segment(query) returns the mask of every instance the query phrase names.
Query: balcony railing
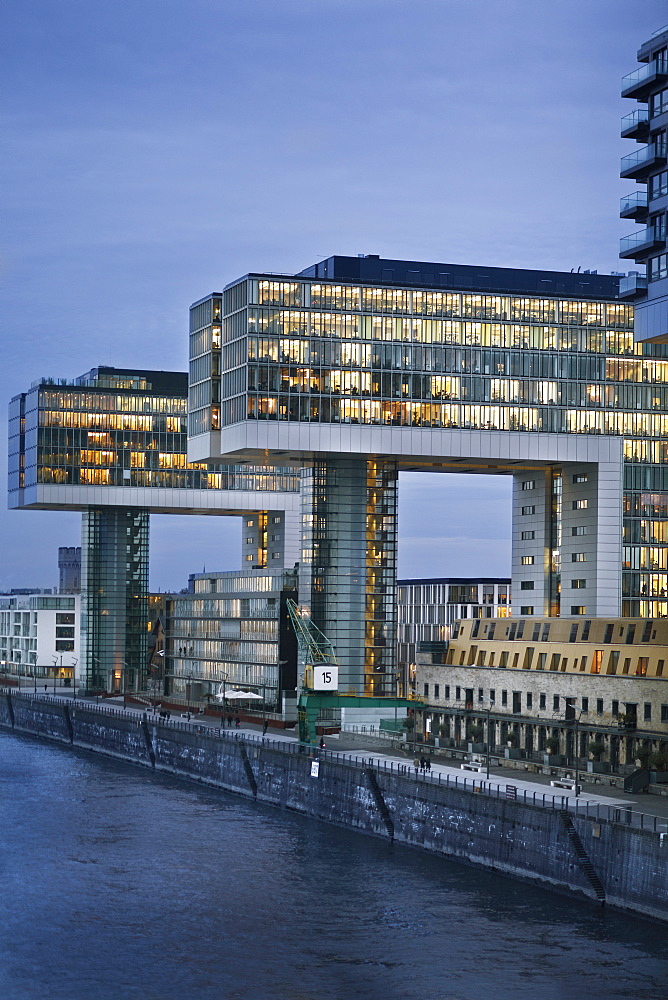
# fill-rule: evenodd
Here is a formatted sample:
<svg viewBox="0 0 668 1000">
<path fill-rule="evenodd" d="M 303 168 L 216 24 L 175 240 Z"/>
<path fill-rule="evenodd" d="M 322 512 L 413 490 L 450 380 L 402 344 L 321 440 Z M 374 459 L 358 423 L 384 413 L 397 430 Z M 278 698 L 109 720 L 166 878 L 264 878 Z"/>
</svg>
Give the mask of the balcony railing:
<svg viewBox="0 0 668 1000">
<path fill-rule="evenodd" d="M 621 118 L 621 137 L 634 138 L 641 135 L 645 135 L 649 125 L 649 113 L 647 107 L 635 110 Z"/>
<path fill-rule="evenodd" d="M 621 176 L 639 178 L 646 176 L 653 167 L 666 162 L 666 145 L 662 142 L 649 144 L 621 158 Z"/>
<path fill-rule="evenodd" d="M 640 217 L 646 213 L 648 208 L 648 195 L 646 190 L 638 190 L 620 198 L 620 216 L 623 218 L 634 218 L 640 222 Z"/>
<path fill-rule="evenodd" d="M 652 225 L 624 237 L 620 241 L 620 247 L 619 256 L 625 258 L 638 259 L 651 250 L 664 247 L 666 242 L 664 237 L 659 236 Z"/>
<path fill-rule="evenodd" d="M 640 100 L 646 100 L 654 83 L 658 82 L 668 74 L 668 64 L 664 58 L 657 58 L 633 71 L 622 78 L 622 97 L 628 97 Z"/>
<path fill-rule="evenodd" d="M 634 298 L 645 294 L 647 290 L 647 276 L 636 274 L 631 274 L 620 278 L 619 289 L 619 297 L 627 299 Z"/>
</svg>

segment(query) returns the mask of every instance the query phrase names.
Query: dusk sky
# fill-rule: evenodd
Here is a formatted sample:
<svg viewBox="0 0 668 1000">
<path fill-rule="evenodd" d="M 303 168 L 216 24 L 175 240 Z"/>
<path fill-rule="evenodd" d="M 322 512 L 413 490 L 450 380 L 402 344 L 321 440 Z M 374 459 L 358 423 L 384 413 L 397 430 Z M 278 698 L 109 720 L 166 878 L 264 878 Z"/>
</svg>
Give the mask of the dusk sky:
<svg viewBox="0 0 668 1000">
<path fill-rule="evenodd" d="M 187 310 L 191 302 L 248 271 L 293 272 L 331 254 L 377 253 L 384 257 L 532 268 L 622 270 L 617 240 L 635 227 L 618 219 L 618 200 L 634 183 L 618 180 L 618 158 L 635 144 L 619 138 L 619 119 L 636 105 L 619 97 L 621 76 L 635 68 L 635 50 L 668 19 L 665 0 L 281 0 L 3 0 L 1 20 L 4 109 L 1 440 L 6 440 L 6 402 L 40 376 L 73 377 L 98 364 L 187 370 Z M 510 481 L 504 477 L 403 476 L 400 513 L 400 576 L 509 575 L 510 566 Z M 152 518 L 151 587 L 180 590 L 192 570 L 238 568 L 240 527 L 237 519 L 164 517 Z M 1 511 L 0 588 L 55 585 L 57 546 L 79 544 L 80 514 Z"/>
</svg>

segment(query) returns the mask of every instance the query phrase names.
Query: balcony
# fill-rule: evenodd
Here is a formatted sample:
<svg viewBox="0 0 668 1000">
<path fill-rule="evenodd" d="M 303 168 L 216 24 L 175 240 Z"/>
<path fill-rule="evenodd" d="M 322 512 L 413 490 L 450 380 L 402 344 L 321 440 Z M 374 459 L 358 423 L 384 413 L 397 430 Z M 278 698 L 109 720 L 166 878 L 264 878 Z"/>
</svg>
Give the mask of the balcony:
<svg viewBox="0 0 668 1000">
<path fill-rule="evenodd" d="M 666 149 L 665 144 L 652 143 L 642 147 L 627 156 L 622 157 L 621 162 L 620 177 L 625 178 L 632 178 L 638 180 L 646 180 L 651 170 L 666 165 Z"/>
<path fill-rule="evenodd" d="M 645 108 L 635 110 L 621 119 L 621 137 L 633 139 L 640 142 L 646 142 L 649 132 L 649 111 Z"/>
<path fill-rule="evenodd" d="M 623 77 L 622 84 L 621 96 L 625 98 L 631 98 L 641 101 L 647 101 L 653 88 L 668 79 L 668 63 L 663 59 L 655 59 Z"/>
<path fill-rule="evenodd" d="M 658 236 L 653 226 L 650 226 L 624 237 L 620 241 L 620 246 L 619 257 L 626 259 L 631 259 L 637 261 L 644 260 L 648 254 L 657 249 L 664 249 L 666 245 L 666 241 L 665 237 Z"/>
<path fill-rule="evenodd" d="M 646 219 L 648 208 L 648 195 L 646 190 L 636 190 L 620 199 L 620 217 L 626 219 L 631 219 L 637 222 L 642 222 Z"/>
<path fill-rule="evenodd" d="M 634 299 L 645 295 L 647 291 L 647 276 L 636 274 L 631 274 L 620 279 L 619 290 L 619 297 L 628 300 Z"/>
</svg>

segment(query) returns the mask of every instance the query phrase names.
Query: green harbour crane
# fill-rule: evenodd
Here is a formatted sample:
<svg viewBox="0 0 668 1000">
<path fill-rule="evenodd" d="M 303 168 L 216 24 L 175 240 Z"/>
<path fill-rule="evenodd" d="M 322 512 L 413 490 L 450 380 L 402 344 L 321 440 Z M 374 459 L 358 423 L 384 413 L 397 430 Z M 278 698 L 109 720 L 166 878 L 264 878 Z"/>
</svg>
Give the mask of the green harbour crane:
<svg viewBox="0 0 668 1000">
<path fill-rule="evenodd" d="M 298 703 L 299 738 L 301 744 L 315 745 L 317 718 L 323 711 L 339 709 L 343 707 L 382 708 L 395 711 L 399 708 L 416 707 L 416 702 L 394 697 L 380 697 L 359 695 L 355 692 L 341 693 L 338 689 L 339 663 L 334 645 L 312 620 L 310 614 L 289 598 L 286 603 L 289 617 L 297 640 L 303 668 Z"/>
</svg>

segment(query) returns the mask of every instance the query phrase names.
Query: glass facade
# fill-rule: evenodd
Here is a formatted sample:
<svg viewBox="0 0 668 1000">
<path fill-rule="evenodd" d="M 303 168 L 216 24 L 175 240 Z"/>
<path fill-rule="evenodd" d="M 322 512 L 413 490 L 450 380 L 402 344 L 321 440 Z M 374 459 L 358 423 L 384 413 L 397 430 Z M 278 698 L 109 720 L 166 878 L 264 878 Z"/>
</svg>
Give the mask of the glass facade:
<svg viewBox="0 0 668 1000">
<path fill-rule="evenodd" d="M 246 466 L 213 466 L 187 462 L 187 377 L 179 373 L 155 373 L 170 376 L 172 387 L 156 387 L 148 380 L 106 376 L 94 378 L 89 385 L 58 385 L 45 381 L 12 401 L 10 412 L 10 493 L 39 483 L 69 485 L 139 487 L 208 490 L 273 490 L 293 492 L 298 489 L 297 477 L 288 470 Z"/>
<path fill-rule="evenodd" d="M 597 276 L 610 284 L 607 294 L 572 294 L 568 282 L 576 275 L 562 275 L 565 292 L 561 295 L 500 294 L 471 290 L 426 288 L 250 275 L 228 288 L 221 297 L 220 321 L 204 339 L 196 329 L 191 337 L 192 365 L 208 351 L 211 374 L 196 398 L 191 385 L 191 406 L 202 404 L 191 416 L 191 433 L 197 433 L 201 421 L 212 427 L 259 420 L 587 434 L 620 436 L 624 447 L 624 510 L 623 615 L 668 616 L 668 346 L 633 343 L 633 306 L 616 298 L 615 278 Z M 506 272 L 526 276 L 540 286 L 540 272 Z"/>
<path fill-rule="evenodd" d="M 147 663 L 148 535 L 150 510 L 176 509 L 182 513 L 227 513 L 225 493 L 276 493 L 279 511 L 264 512 L 265 520 L 271 519 L 273 531 L 250 530 L 256 563 L 274 559 L 282 566 L 286 549 L 297 545 L 286 534 L 286 518 L 278 495 L 299 492 L 299 476 L 289 469 L 251 465 L 215 465 L 187 462 L 187 375 L 178 372 L 138 371 L 99 367 L 70 382 L 42 379 L 11 401 L 9 429 L 9 506 L 78 508 L 84 512 L 82 529 L 83 651 L 82 679 L 87 689 L 142 690 L 145 686 Z"/>
<path fill-rule="evenodd" d="M 296 686 L 296 654 L 294 638 L 287 627 L 286 597 L 296 598 L 296 572 L 276 571 L 248 571 L 196 575 L 191 578 L 192 593 L 171 596 L 167 603 L 166 669 L 167 693 L 171 695 L 189 695 L 199 698 L 218 691 L 219 686 L 249 689 L 262 696 L 265 703 L 280 711 L 281 691 L 295 692 Z"/>
<path fill-rule="evenodd" d="M 310 608 L 312 619 L 332 643 L 339 661 L 339 689 L 344 693 L 382 696 L 396 694 L 396 605 L 394 600 L 396 571 L 396 504 L 397 474 L 394 465 L 364 459 L 331 457 L 325 462 L 318 462 L 302 472 L 302 550 L 299 581 L 300 601 Z"/>
<path fill-rule="evenodd" d="M 103 507 L 90 509 L 83 514 L 82 537 L 82 612 L 81 617 L 83 669 L 81 673 L 86 691 L 107 690 L 121 691 L 144 690 L 148 667 L 148 576 L 149 514 L 146 510 Z"/>
</svg>

